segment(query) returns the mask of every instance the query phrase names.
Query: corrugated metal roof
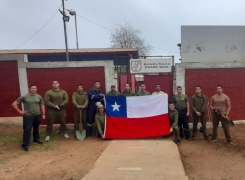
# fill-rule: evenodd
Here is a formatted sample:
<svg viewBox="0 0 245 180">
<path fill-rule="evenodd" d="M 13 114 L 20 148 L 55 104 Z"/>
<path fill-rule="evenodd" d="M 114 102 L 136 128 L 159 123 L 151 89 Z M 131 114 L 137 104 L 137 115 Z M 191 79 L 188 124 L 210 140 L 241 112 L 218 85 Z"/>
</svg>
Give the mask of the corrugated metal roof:
<svg viewBox="0 0 245 180">
<path fill-rule="evenodd" d="M 87 48 L 85 49 L 69 49 L 69 53 L 108 53 L 125 52 L 134 52 L 138 53 L 138 50 L 134 48 Z M 20 49 L 16 50 L 0 50 L 0 54 L 34 54 L 51 53 L 49 54 L 56 53 L 64 53 L 67 51 L 64 49 Z"/>
</svg>

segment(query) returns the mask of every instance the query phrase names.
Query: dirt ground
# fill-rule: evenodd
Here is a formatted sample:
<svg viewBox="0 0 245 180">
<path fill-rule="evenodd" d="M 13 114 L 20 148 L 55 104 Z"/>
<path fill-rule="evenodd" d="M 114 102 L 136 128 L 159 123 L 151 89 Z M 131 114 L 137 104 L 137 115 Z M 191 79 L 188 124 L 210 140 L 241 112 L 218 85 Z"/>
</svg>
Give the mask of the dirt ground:
<svg viewBox="0 0 245 180">
<path fill-rule="evenodd" d="M 0 124 L 0 180 L 24 179 L 29 180 L 74 180 L 79 180 L 92 169 L 94 164 L 105 148 L 108 146 L 109 142 L 95 137 L 85 139 L 84 141 L 78 141 L 72 136 L 73 132 L 70 132 L 70 139 L 65 139 L 60 135 L 53 133 L 50 142 L 46 143 L 45 141 L 43 145 L 31 145 L 28 152 L 22 151 L 20 147 L 22 139 L 22 126 L 12 125 L 6 125 Z M 45 137 L 45 127 L 40 127 L 41 137 L 42 141 Z"/>
<path fill-rule="evenodd" d="M 20 147 L 22 139 L 22 127 L 15 125 L 6 125 L 0 124 L 0 180 L 22 179 L 31 180 L 76 180 L 80 179 L 93 168 L 94 164 L 103 151 L 108 145 L 110 141 L 108 140 L 104 141 L 94 137 L 88 138 L 81 142 L 73 138 L 73 132 L 70 132 L 70 139 L 66 139 L 55 133 L 51 136 L 51 141 L 42 145 L 31 145 L 28 152 L 22 151 Z M 179 148 L 186 173 L 190 180 L 243 180 L 245 163 L 245 138 L 244 140 L 245 125 L 241 124 L 231 128 L 231 133 L 232 137 L 235 142 L 234 145 L 230 145 L 226 142 L 222 128 L 219 128 L 218 137 L 218 141 L 213 143 L 203 140 L 202 134 L 199 134 L 197 139 L 193 141 L 182 140 L 182 142 Z M 45 135 L 45 127 L 40 128 L 41 138 L 43 141 Z M 211 128 L 208 132 L 211 133 Z"/>
<path fill-rule="evenodd" d="M 245 128 L 245 124 L 240 124 L 230 128 L 232 138 L 235 144 L 233 145 L 228 144 L 225 138 L 223 130 L 220 126 L 218 132 L 218 140 L 215 142 L 208 142 L 203 139 L 203 136 L 200 132 L 197 139 L 192 141 L 183 140 L 183 141 L 179 149 L 186 174 L 190 180 L 244 180 L 245 154 L 245 140 L 244 136 Z M 212 134 L 212 129 L 209 129 L 207 133 Z"/>
</svg>

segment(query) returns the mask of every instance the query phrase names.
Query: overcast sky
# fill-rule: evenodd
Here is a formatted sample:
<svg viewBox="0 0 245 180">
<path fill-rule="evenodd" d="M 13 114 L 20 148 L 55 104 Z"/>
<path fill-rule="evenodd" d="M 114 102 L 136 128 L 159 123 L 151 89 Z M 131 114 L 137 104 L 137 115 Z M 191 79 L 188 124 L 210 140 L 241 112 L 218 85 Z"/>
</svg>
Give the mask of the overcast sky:
<svg viewBox="0 0 245 180">
<path fill-rule="evenodd" d="M 177 45 L 180 41 L 181 25 L 245 25 L 245 0 L 68 0 L 64 2 L 67 9 L 74 9 L 79 15 L 89 20 L 77 16 L 79 44 L 80 48 L 104 48 L 109 47 L 111 30 L 115 29 L 118 24 L 130 23 L 133 27 L 141 31 L 141 36 L 154 47 L 151 55 L 174 55 L 177 60 L 179 57 L 179 51 Z M 62 0 L 0 0 L 0 49 L 14 49 L 18 47 L 18 49 L 46 49 L 65 48 L 64 33 L 62 15 L 57 11 L 61 6 Z M 76 48 L 75 28 L 74 17 L 71 17 L 69 23 L 67 23 L 68 37 L 69 48 Z M 41 28 L 48 22 L 48 23 L 42 30 Z M 25 43 L 30 37 L 32 37 L 29 41 Z M 100 25 L 106 28 L 99 27 Z"/>
</svg>

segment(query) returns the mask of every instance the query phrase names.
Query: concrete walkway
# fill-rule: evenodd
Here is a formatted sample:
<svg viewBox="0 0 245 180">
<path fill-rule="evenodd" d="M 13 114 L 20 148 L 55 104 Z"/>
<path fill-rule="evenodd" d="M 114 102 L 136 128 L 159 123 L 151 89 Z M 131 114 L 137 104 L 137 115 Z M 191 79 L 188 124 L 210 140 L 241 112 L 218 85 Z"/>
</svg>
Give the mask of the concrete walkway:
<svg viewBox="0 0 245 180">
<path fill-rule="evenodd" d="M 94 168 L 81 180 L 177 180 L 188 180 L 188 177 L 186 176 L 177 146 L 169 139 L 162 139 L 157 139 L 131 140 L 112 140 L 108 147 L 105 150 L 96 162 Z"/>
</svg>

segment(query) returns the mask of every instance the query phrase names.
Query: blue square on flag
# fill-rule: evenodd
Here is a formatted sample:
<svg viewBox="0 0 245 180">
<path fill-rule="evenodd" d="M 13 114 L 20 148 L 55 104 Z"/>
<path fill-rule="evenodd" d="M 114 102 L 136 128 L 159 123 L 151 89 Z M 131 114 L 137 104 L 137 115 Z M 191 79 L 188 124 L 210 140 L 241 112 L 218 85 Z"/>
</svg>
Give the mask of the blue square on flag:
<svg viewBox="0 0 245 180">
<path fill-rule="evenodd" d="M 122 96 L 105 96 L 106 104 L 106 114 L 107 116 L 120 117 L 127 117 L 127 112 L 126 101 L 126 97 Z"/>
</svg>

